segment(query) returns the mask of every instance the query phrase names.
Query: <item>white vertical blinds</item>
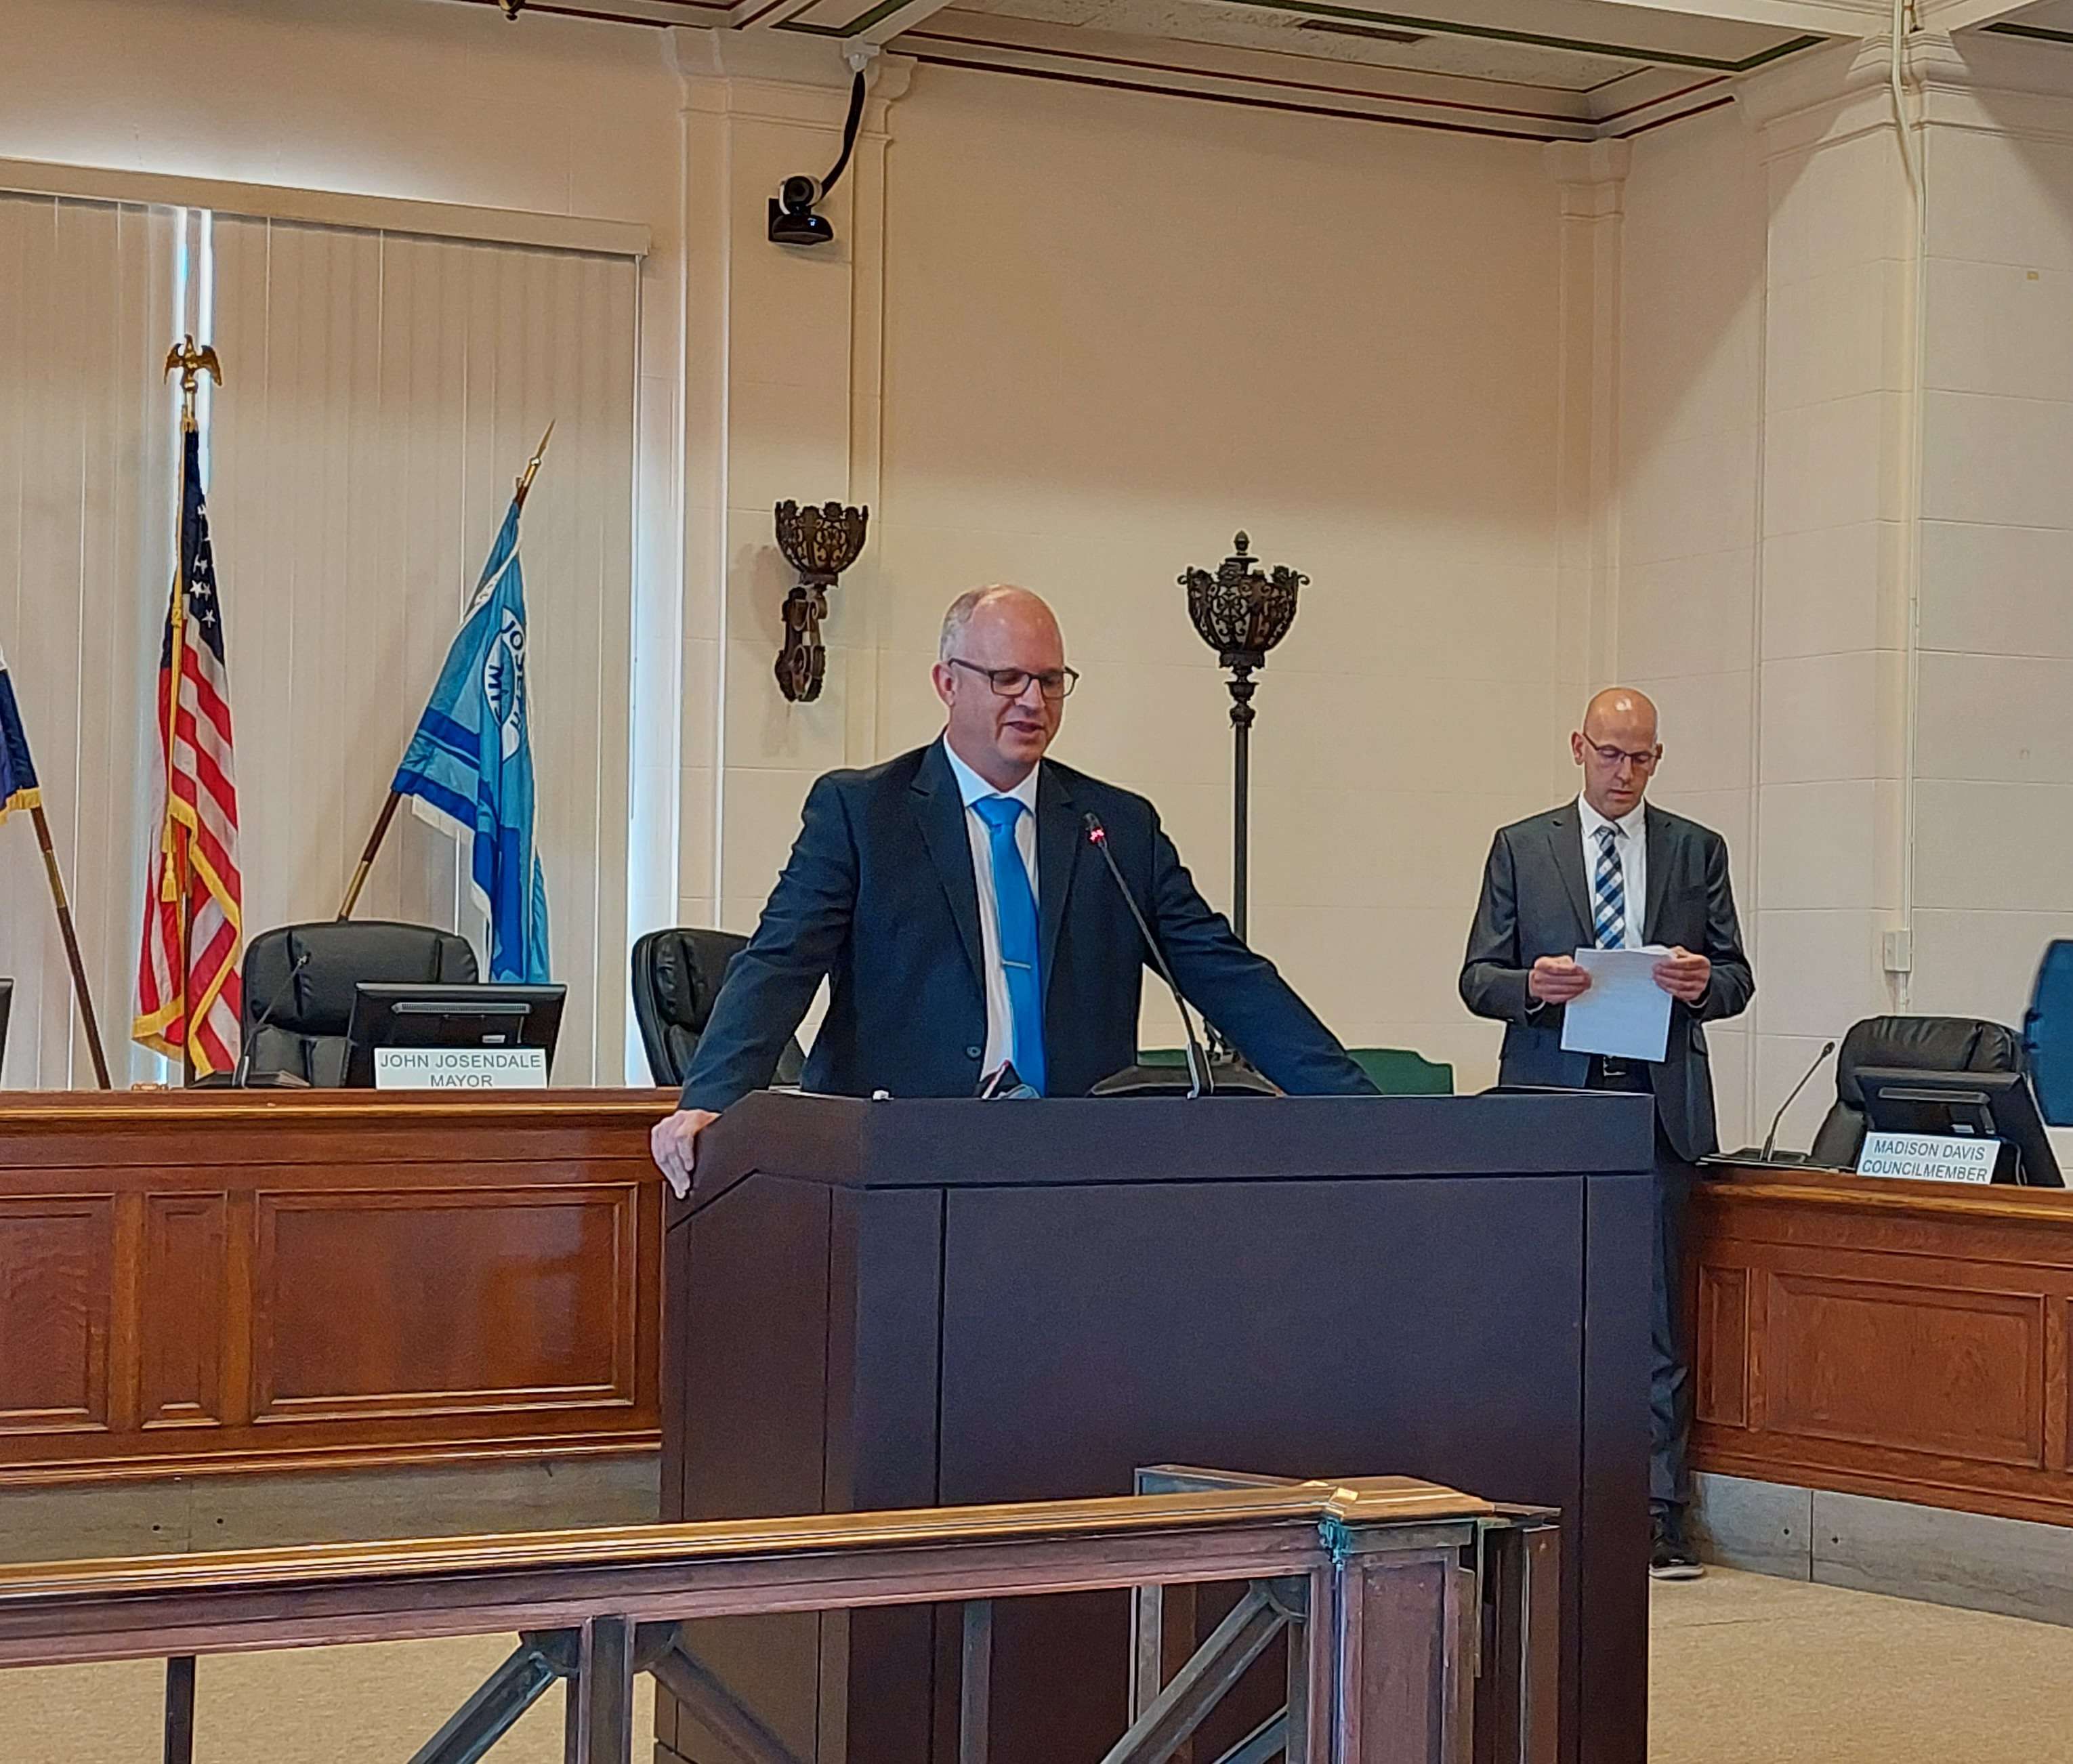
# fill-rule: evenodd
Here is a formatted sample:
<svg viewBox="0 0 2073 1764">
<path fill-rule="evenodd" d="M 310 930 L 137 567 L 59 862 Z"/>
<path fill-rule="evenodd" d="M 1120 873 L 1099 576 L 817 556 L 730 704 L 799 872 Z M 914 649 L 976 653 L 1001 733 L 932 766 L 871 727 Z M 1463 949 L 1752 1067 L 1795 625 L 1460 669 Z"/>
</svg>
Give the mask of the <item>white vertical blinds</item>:
<svg viewBox="0 0 2073 1764">
<path fill-rule="evenodd" d="M 141 787 L 153 749 L 149 691 L 172 563 L 174 437 L 163 361 L 175 332 L 174 211 L 0 194 L 0 632 L 67 882 L 113 1076 L 119 1085 L 156 1064 L 128 1041 L 138 944 L 148 792 Z M 0 1078 L 6 1087 L 59 1087 L 94 1082 L 35 835 L 24 814 L 0 829 L 0 974 L 15 979 L 12 1029 Z"/>
<path fill-rule="evenodd" d="M 332 914 L 441 663 L 521 469 L 551 419 L 557 426 L 521 525 L 539 847 L 548 882 L 554 977 L 570 987 L 554 1074 L 558 1083 L 617 1082 L 624 1060 L 629 664 L 637 284 L 633 260 L 218 216 L 215 227 L 215 340 L 227 381 L 213 402 L 210 508 L 229 641 L 242 806 L 247 932 Z M 398 815 L 357 911 L 480 934 L 463 918 L 454 843 L 406 812 Z"/>
<path fill-rule="evenodd" d="M 211 408 L 208 501 L 225 612 L 237 756 L 247 938 L 278 924 L 332 917 L 525 461 L 551 418 L 557 427 L 522 525 L 538 822 L 550 906 L 554 976 L 570 987 L 555 1082 L 617 1082 L 623 1067 L 637 266 L 633 259 L 217 215 L 213 228 L 213 341 L 226 376 Z M 73 888 L 117 1082 L 134 1070 L 128 1048 L 148 799 L 150 685 L 171 558 L 172 448 L 163 357 L 175 334 L 171 212 L 0 196 L 0 628 Z M 92 1082 L 83 1047 L 69 1043 L 64 965 L 30 830 L 0 830 L 0 973 L 17 978 L 13 1044 L 0 1080 L 16 1086 Z M 357 910 L 465 929 L 453 843 L 400 814 Z"/>
</svg>

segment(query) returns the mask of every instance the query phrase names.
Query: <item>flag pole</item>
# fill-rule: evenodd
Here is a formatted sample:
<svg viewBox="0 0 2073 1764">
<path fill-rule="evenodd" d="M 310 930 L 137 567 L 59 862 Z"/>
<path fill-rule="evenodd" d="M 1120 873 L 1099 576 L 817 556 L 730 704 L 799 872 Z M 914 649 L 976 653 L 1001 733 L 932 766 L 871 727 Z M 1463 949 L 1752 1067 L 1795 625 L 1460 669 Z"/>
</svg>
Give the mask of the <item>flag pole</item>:
<svg viewBox="0 0 2073 1764">
<path fill-rule="evenodd" d="M 393 788 L 386 797 L 348 885 L 336 916 L 339 922 L 350 919 L 402 799 Z M 514 500 L 521 512 L 535 476 L 543 460 L 555 425 L 551 419 L 540 443 L 515 484 Z"/>
<path fill-rule="evenodd" d="M 44 809 L 39 802 L 31 804 L 30 813 L 41 851 L 99 1088 L 105 1091 L 112 1088 L 109 1069 L 69 904 Z"/>
<path fill-rule="evenodd" d="M 173 832 L 174 749 L 176 744 L 186 616 L 185 518 L 187 437 L 198 431 L 196 411 L 200 373 L 208 372 L 221 384 L 220 366 L 212 345 L 197 347 L 191 333 L 168 352 L 165 372 L 180 371 L 181 442 L 176 484 L 175 563 L 171 612 L 171 650 L 167 690 L 166 830 L 163 847 L 171 880 L 176 888 L 180 971 L 183 1084 L 189 1087 L 194 1083 L 192 1001 L 187 994 L 191 971 L 191 877 L 187 843 Z"/>
</svg>

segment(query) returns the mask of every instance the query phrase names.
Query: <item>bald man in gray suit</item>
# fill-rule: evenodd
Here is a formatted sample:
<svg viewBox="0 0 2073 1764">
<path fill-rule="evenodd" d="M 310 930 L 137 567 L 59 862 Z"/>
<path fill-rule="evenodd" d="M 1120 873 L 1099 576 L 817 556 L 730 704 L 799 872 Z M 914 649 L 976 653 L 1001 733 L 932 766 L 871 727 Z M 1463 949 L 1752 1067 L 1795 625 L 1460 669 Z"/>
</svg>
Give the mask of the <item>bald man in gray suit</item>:
<svg viewBox="0 0 2073 1764">
<path fill-rule="evenodd" d="M 1717 833 L 1643 801 L 1663 754 L 1655 705 L 1640 692 L 1614 686 L 1594 696 L 1571 744 L 1583 785 L 1575 801 L 1500 830 L 1494 841 L 1460 978 L 1461 995 L 1471 1012 L 1506 1024 L 1498 1074 L 1502 1083 L 1640 1091 L 1654 1095 L 1657 1126 L 1656 1222 L 1652 1337 L 1651 1573 L 1659 1578 L 1694 1578 L 1702 1571 L 1685 1535 L 1690 1395 L 1682 1292 L 1681 1228 L 1695 1162 L 1719 1148 L 1704 1024 L 1741 1012 L 1755 991 L 1733 905 L 1725 841 Z M 1562 1049 L 1564 1006 L 1590 985 L 1572 954 L 1578 947 L 1638 947 L 1665 946 L 1654 977 L 1673 999 L 1666 1053 L 1661 1062 L 1624 1061 Z"/>
</svg>

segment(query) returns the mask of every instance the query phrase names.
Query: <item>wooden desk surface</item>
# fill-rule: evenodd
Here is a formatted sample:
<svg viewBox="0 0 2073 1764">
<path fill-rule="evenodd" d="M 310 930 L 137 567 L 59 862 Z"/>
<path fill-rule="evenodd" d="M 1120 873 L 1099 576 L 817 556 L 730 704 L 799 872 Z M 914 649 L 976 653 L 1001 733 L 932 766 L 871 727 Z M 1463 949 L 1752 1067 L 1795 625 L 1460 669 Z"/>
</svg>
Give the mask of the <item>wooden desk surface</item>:
<svg viewBox="0 0 2073 1764">
<path fill-rule="evenodd" d="M 2068 1410 L 2069 1325 L 2073 1325 L 2073 1191 L 1895 1181 L 1803 1169 L 1736 1166 L 1715 1172 L 1695 1193 L 1688 1234 L 1694 1324 L 1694 1468 L 1774 1482 L 1907 1500 L 1993 1515 L 2073 1524 L 2073 1418 Z"/>
<path fill-rule="evenodd" d="M 672 1099 L 661 1091 L 553 1090 L 534 1093 L 222 1091 L 0 1093 L 0 1484 L 228 1469 L 306 1467 L 648 1449 L 657 1441 L 661 1188 L 645 1141 Z"/>
</svg>

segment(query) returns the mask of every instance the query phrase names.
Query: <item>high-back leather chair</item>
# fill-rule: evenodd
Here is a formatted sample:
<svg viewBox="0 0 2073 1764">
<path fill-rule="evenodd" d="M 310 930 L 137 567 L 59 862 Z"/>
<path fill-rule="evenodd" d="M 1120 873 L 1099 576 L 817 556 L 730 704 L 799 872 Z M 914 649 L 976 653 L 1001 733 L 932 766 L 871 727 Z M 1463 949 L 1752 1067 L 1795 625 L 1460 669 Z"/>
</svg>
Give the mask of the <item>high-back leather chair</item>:
<svg viewBox="0 0 2073 1764">
<path fill-rule="evenodd" d="M 637 941 L 632 953 L 632 989 L 636 1018 L 656 1085 L 674 1088 L 682 1086 L 732 960 L 748 943 L 746 937 L 714 929 L 673 928 L 645 934 Z M 794 1037 L 780 1060 L 774 1081 L 780 1084 L 797 1084 L 803 1066 L 803 1055 Z"/>
<path fill-rule="evenodd" d="M 2013 1029 L 1987 1020 L 1890 1015 L 1866 1019 L 1853 1025 L 1844 1038 L 1836 1061 L 1837 1099 L 1817 1133 L 1808 1160 L 1818 1167 L 1853 1168 L 1866 1131 L 1864 1098 L 1857 1074 L 1865 1069 L 1897 1069 L 1931 1071 L 2020 1072 L 2027 1069 L 2021 1040 Z"/>
<path fill-rule="evenodd" d="M 363 982 L 409 984 L 472 983 L 480 978 L 474 952 L 465 937 L 432 927 L 394 921 L 352 920 L 289 925 L 266 932 L 249 944 L 243 966 L 243 1024 L 253 1078 L 283 1071 L 316 1087 L 336 1087 L 343 1085 L 348 1028 L 357 986 Z"/>
</svg>

